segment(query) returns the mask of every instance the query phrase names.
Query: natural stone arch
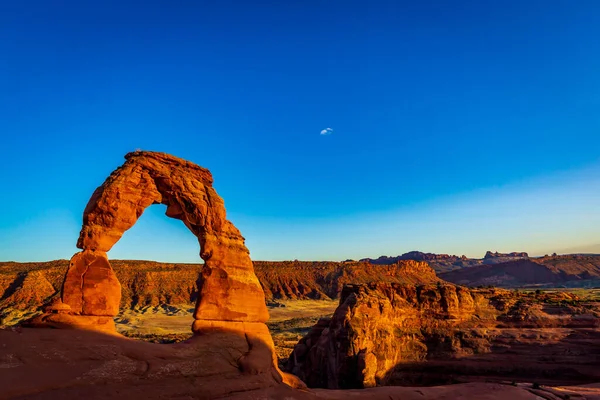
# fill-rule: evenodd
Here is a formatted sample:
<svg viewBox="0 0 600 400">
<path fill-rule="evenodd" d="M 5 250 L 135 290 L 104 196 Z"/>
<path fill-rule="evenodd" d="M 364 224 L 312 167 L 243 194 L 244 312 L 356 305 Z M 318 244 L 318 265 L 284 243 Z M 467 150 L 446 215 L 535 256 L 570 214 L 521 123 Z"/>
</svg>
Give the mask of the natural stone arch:
<svg viewBox="0 0 600 400">
<path fill-rule="evenodd" d="M 181 220 L 198 238 L 205 264 L 202 268 L 198 299 L 195 310 L 192 329 L 197 335 L 189 343 L 192 348 L 205 339 L 203 335 L 212 335 L 212 340 L 233 353 L 240 352 L 235 362 L 242 372 L 259 375 L 270 372 L 276 382 L 282 382 L 295 387 L 306 387 L 297 377 L 279 371 L 273 340 L 265 323 L 269 317 L 262 289 L 253 269 L 248 250 L 239 231 L 226 217 L 223 201 L 212 187 L 213 180 L 209 171 L 190 162 L 163 153 L 136 151 L 125 156 L 127 161 L 112 173 L 93 194 L 84 211 L 83 225 L 77 245 L 82 250 L 72 257 L 61 291 L 61 299 L 45 306 L 45 313 L 29 320 L 26 326 L 89 329 L 116 334 L 113 317 L 118 314 L 122 288 L 111 267 L 106 254 L 127 230 L 132 227 L 148 206 L 159 203 L 167 205 L 167 216 Z M 246 345 L 239 345 L 242 337 Z"/>
<path fill-rule="evenodd" d="M 210 171 L 185 160 L 163 153 L 136 151 L 125 156 L 127 161 L 113 172 L 100 187 L 95 190 L 84 211 L 83 224 L 77 244 L 82 251 L 73 256 L 62 289 L 62 302 L 71 308 L 70 315 L 97 317 L 111 317 L 117 315 L 120 301 L 120 285 L 111 268 L 106 254 L 128 229 L 133 226 L 146 208 L 153 204 L 163 203 L 167 206 L 166 216 L 181 220 L 198 239 L 201 250 L 200 255 L 205 261 L 201 274 L 198 300 L 195 309 L 193 331 L 199 331 L 204 326 L 214 327 L 216 323 L 208 321 L 264 322 L 269 318 L 264 299 L 264 293 L 254 272 L 248 250 L 238 229 L 227 219 L 223 200 L 212 187 L 213 179 Z M 112 324 L 112 319 L 91 318 L 90 324 Z"/>
</svg>

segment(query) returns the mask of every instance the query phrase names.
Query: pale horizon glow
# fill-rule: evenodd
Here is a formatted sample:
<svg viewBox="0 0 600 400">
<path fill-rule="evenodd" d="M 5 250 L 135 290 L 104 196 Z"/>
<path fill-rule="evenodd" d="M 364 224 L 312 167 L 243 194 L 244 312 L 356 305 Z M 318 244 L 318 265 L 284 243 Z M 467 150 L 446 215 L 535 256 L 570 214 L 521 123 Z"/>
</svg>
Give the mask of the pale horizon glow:
<svg viewBox="0 0 600 400">
<path fill-rule="evenodd" d="M 241 231 L 254 260 L 322 260 L 341 261 L 346 259 L 375 258 L 383 255 L 394 256 L 413 250 L 426 252 L 465 255 L 471 258 L 482 258 L 486 250 L 505 252 L 525 251 L 534 256 L 552 253 L 600 252 L 600 212 L 597 206 L 600 202 L 600 167 L 597 165 L 576 171 L 568 171 L 546 177 L 434 199 L 393 211 L 364 213 L 333 218 L 274 218 L 243 215 L 229 209 L 228 217 Z M 198 241 L 180 221 L 164 216 L 165 206 L 149 206 L 133 228 L 126 232 L 109 253 L 110 259 L 137 259 L 167 262 L 200 262 Z M 80 227 L 80 218 L 62 210 L 49 210 L 22 223 L 16 230 L 0 231 L 0 253 L 4 261 L 43 261 L 70 257 L 76 250 L 75 245 Z"/>
</svg>

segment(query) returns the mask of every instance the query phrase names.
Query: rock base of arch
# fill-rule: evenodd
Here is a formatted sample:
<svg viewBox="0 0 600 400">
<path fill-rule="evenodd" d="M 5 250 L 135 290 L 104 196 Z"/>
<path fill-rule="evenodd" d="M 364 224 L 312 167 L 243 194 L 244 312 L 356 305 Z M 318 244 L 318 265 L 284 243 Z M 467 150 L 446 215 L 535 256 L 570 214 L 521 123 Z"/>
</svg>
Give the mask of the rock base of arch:
<svg viewBox="0 0 600 400">
<path fill-rule="evenodd" d="M 196 335 L 211 334 L 215 332 L 222 332 L 233 333 L 245 337 L 248 344 L 248 352 L 241 355 L 237 361 L 240 368 L 244 373 L 255 374 L 264 373 L 277 364 L 274 343 L 267 326 L 263 323 L 257 322 L 219 321 L 217 320 L 194 320 L 192 326 L 192 330 Z"/>
<path fill-rule="evenodd" d="M 85 250 L 75 254 L 72 258 L 62 287 L 62 302 L 68 305 L 72 314 L 91 316 L 108 316 L 113 317 L 118 316 L 121 296 L 121 286 L 109 262 L 105 252 Z"/>
<path fill-rule="evenodd" d="M 232 333 L 236 335 L 244 335 L 248 344 L 248 352 L 240 356 L 237 362 L 241 371 L 247 374 L 260 374 L 265 373 L 270 370 L 274 372 L 276 380 L 294 388 L 302 389 L 306 389 L 306 385 L 299 378 L 294 375 L 283 372 L 278 367 L 278 362 L 274 343 L 269 330 L 266 324 L 261 322 L 249 322 L 206 320 L 197 320 L 192 323 L 192 330 L 196 335 L 211 334 L 215 332 Z"/>
<path fill-rule="evenodd" d="M 74 329 L 91 330 L 111 334 L 116 334 L 116 329 L 114 317 L 118 315 L 121 296 L 121 286 L 108 260 L 106 253 L 85 250 L 76 254 L 72 257 L 63 283 L 61 299 L 57 299 L 44 307 L 44 313 L 26 322 L 25 326 L 67 329 Z"/>
<path fill-rule="evenodd" d="M 69 329 L 73 329 L 94 331 L 107 334 L 116 334 L 116 328 L 113 317 L 101 316 L 94 316 L 78 315 L 64 314 L 44 313 L 29 320 L 25 323 L 23 325 L 27 327 L 42 328 Z"/>
</svg>

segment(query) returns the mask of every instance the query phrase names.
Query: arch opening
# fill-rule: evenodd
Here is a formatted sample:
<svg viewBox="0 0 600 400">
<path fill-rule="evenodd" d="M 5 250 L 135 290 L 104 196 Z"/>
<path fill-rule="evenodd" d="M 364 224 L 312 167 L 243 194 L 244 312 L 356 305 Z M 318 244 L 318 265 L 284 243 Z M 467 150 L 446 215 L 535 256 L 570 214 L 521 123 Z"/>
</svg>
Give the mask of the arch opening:
<svg viewBox="0 0 600 400">
<path fill-rule="evenodd" d="M 121 299 L 119 312 L 114 318 L 116 332 L 133 339 L 165 344 L 188 340 L 193 335 L 190 326 L 193 321 L 194 306 L 197 301 L 203 260 L 198 256 L 200 251 L 197 238 L 189 233 L 189 229 L 179 220 L 165 217 L 166 206 L 162 204 L 154 204 L 146 208 L 137 221 L 110 250 L 110 263 L 121 284 Z"/>
<path fill-rule="evenodd" d="M 180 220 L 165 217 L 166 206 L 161 204 L 155 204 L 148 207 L 138 219 L 135 225 L 124 233 L 120 240 L 114 245 L 109 254 L 113 268 L 118 269 L 116 260 L 146 260 L 159 262 L 163 264 L 177 263 L 192 264 L 197 264 L 205 262 L 199 257 L 200 249 L 198 240 Z"/>
</svg>

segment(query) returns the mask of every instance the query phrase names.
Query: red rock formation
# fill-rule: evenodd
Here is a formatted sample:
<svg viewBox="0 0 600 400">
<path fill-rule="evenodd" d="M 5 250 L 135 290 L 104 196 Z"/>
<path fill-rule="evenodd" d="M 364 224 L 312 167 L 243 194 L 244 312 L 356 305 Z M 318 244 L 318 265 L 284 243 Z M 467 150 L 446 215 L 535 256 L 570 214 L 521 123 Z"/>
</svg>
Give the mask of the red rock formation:
<svg viewBox="0 0 600 400">
<path fill-rule="evenodd" d="M 83 224 L 77 246 L 83 250 L 72 257 L 62 288 L 62 305 L 58 307 L 46 307 L 48 312 L 30 322 L 31 326 L 49 325 L 56 327 L 66 326 L 110 332 L 115 331 L 112 317 L 118 314 L 121 295 L 121 287 L 105 255 L 127 230 L 132 227 L 148 206 L 158 203 L 167 205 L 166 215 L 181 220 L 198 239 L 205 264 L 202 268 L 192 330 L 199 335 L 209 335 L 215 332 L 231 333 L 245 338 L 249 347 L 249 351 L 236 360 L 243 372 L 254 374 L 265 372 L 262 365 L 290 384 L 303 386 L 296 378 L 282 374 L 278 371 L 273 341 L 265 324 L 269 317 L 263 291 L 255 274 L 244 239 L 232 223 L 227 220 L 223 201 L 212 187 L 212 177 L 209 171 L 187 161 L 162 153 L 137 151 L 126 155 L 126 162 L 111 174 L 93 194 L 84 211 Z"/>
<path fill-rule="evenodd" d="M 544 285 L 548 287 L 559 287 L 563 285 L 568 285 L 574 287 L 583 286 L 592 287 L 598 284 L 600 277 L 600 257 L 571 255 L 571 256 L 546 257 L 535 259 L 523 259 L 494 264 L 486 264 L 439 274 L 442 279 L 458 284 L 470 286 L 484 286 L 489 285 L 501 287 L 520 287 Z"/>
<path fill-rule="evenodd" d="M 440 280 L 426 263 L 410 261 L 402 261 L 392 265 L 375 265 L 358 262 L 274 262 L 254 261 L 254 269 L 268 301 L 295 299 L 318 299 L 339 298 L 343 285 L 351 283 L 387 282 L 394 283 L 417 284 L 435 283 Z M 110 264 L 121 286 L 120 310 L 149 306 L 170 305 L 192 307 L 198 297 L 198 284 L 201 280 L 202 264 L 180 264 L 130 260 L 111 260 Z M 67 259 L 48 262 L 30 263 L 0 263 L 0 327 L 3 319 L 9 325 L 19 322 L 18 318 L 28 318 L 51 296 L 60 291 L 65 277 L 64 271 L 70 267 Z M 72 285 L 74 298 L 66 300 L 80 313 L 83 298 L 80 286 Z M 79 276 L 72 268 L 74 277 L 67 276 L 67 280 L 74 279 L 80 283 Z M 35 284 L 21 286 L 24 279 Z M 118 298 L 118 293 L 114 292 L 113 299 Z M 24 303 L 23 298 L 29 299 Z M 19 287 L 19 291 L 12 290 Z"/>
<path fill-rule="evenodd" d="M 563 380 L 573 382 L 594 382 L 600 380 L 596 365 L 600 352 L 599 341 L 600 311 L 595 306 L 576 308 L 552 306 L 555 302 L 533 294 L 518 294 L 503 290 L 474 290 L 452 285 L 411 286 L 394 284 L 374 284 L 370 285 L 350 285 L 345 288 L 338 307 L 331 319 L 322 318 L 296 346 L 288 361 L 288 370 L 301 378 L 309 387 L 340 388 L 370 387 L 380 384 L 431 384 L 450 383 L 461 374 L 475 380 L 480 376 L 519 380 L 526 378 Z M 512 357 L 517 353 L 518 364 Z"/>
<path fill-rule="evenodd" d="M 204 265 L 194 317 L 198 320 L 265 322 L 268 318 L 263 292 L 253 270 L 252 263 L 240 232 L 227 220 L 223 201 L 212 187 L 212 177 L 209 171 L 194 164 L 163 153 L 145 152 L 134 152 L 127 155 L 125 164 L 114 171 L 104 183 L 94 193 L 84 211 L 83 225 L 77 245 L 84 250 L 73 257 L 62 288 L 62 301 L 72 307 L 73 313 L 90 316 L 113 316 L 118 313 L 121 288 L 105 255 L 127 229 L 131 228 L 147 207 L 153 204 L 160 203 L 167 205 L 167 216 L 181 220 L 199 240 Z"/>
<path fill-rule="evenodd" d="M 256 273 L 265 292 L 267 299 L 330 299 L 338 298 L 345 284 L 353 284 L 379 282 L 413 284 L 435 283 L 440 281 L 433 269 L 424 262 L 407 260 L 388 265 L 375 265 L 364 262 L 325 262 L 291 261 L 274 262 L 256 261 L 254 263 Z"/>
<path fill-rule="evenodd" d="M 69 268 L 64 281 L 62 292 L 62 301 L 70 306 L 71 311 L 76 314 L 95 316 L 114 316 L 118 314 L 121 295 L 121 286 L 110 265 L 105 253 L 86 250 L 82 252 L 75 254 L 71 260 Z"/>
<path fill-rule="evenodd" d="M 267 398 L 280 399 L 345 398 L 347 393 L 298 391 L 288 386 L 302 387 L 302 382 L 277 370 L 272 339 L 264 322 L 268 318 L 263 295 L 239 231 L 226 219 L 222 201 L 211 186 L 212 180 L 208 171 L 185 161 L 160 153 L 136 152 L 128 155 L 126 163 L 112 174 L 94 194 L 84 213 L 84 224 L 78 244 L 83 251 L 73 256 L 63 284 L 61 301 L 54 301 L 45 308 L 46 314 L 34 323 L 110 331 L 112 318 L 119 306 L 120 286 L 105 254 L 125 231 L 131 227 L 146 207 L 157 201 L 167 205 L 167 215 L 182 220 L 199 239 L 202 257 L 206 263 L 202 270 L 193 330 L 197 333 L 190 341 L 170 346 L 138 342 L 113 335 L 82 331 L 16 329 L 0 330 L 0 380 L 2 384 L 1 398 L 74 399 L 78 398 L 95 399 L 114 397 L 134 399 L 195 398 Z M 370 332 L 391 328 L 388 320 L 367 317 L 369 312 L 393 315 L 398 321 L 413 320 L 411 313 L 402 316 L 394 314 L 394 301 L 420 304 L 424 313 L 461 320 L 468 319 L 477 310 L 488 310 L 459 289 L 429 288 L 395 294 L 397 285 L 383 291 L 377 300 L 369 300 L 358 307 L 365 316 L 358 319 Z M 435 388 L 419 390 L 394 388 L 376 389 L 362 393 L 351 393 L 356 398 L 386 399 L 398 396 L 409 399 L 456 398 L 459 392 L 467 398 L 499 399 L 508 397 L 519 399 L 536 398 L 520 388 L 476 384 L 462 388 Z M 369 376 L 379 374 L 379 362 L 374 351 L 361 351 L 358 358 Z M 430 273 L 418 264 L 406 267 L 416 273 Z M 350 310 L 352 295 L 346 295 L 343 302 Z M 386 338 L 377 345 L 390 348 L 390 341 Z M 55 286 L 45 285 L 49 294 Z"/>
<path fill-rule="evenodd" d="M 94 253 L 100 261 L 127 229 L 131 228 L 149 205 L 160 203 L 167 205 L 166 215 L 181 220 L 198 239 L 201 247 L 201 256 L 205 262 L 202 272 L 198 301 L 194 317 L 198 320 L 264 322 L 269 318 L 264 302 L 264 294 L 254 273 L 248 250 L 240 233 L 231 222 L 227 220 L 223 201 L 212 187 L 212 176 L 209 171 L 192 163 L 163 153 L 145 152 L 127 153 L 125 164 L 114 171 L 104 183 L 94 193 L 84 211 L 83 225 L 77 245 L 88 255 L 75 255 L 70 270 L 83 268 L 81 258 L 89 258 Z M 83 282 L 72 278 L 78 273 L 74 272 L 67 275 L 63 289 L 63 301 L 78 310 L 78 302 L 70 293 L 77 293 Z M 102 315 L 114 306 L 84 287 L 89 294 L 84 303 L 106 305 L 104 310 L 97 311 L 91 306 L 87 315 Z M 109 290 L 121 292 L 114 284 Z M 94 286 L 94 278 L 89 278 Z"/>
<path fill-rule="evenodd" d="M 34 313 L 36 309 L 54 295 L 56 291 L 52 284 L 48 280 L 42 271 L 35 271 L 27 272 L 23 271 L 16 274 L 12 280 L 5 280 L 0 277 L 0 327 L 6 314 L 13 313 L 18 317 Z M 13 320 L 8 323 L 13 322 L 18 322 Z"/>
</svg>

